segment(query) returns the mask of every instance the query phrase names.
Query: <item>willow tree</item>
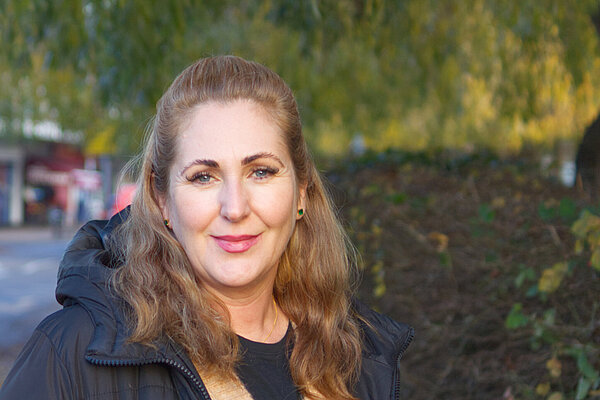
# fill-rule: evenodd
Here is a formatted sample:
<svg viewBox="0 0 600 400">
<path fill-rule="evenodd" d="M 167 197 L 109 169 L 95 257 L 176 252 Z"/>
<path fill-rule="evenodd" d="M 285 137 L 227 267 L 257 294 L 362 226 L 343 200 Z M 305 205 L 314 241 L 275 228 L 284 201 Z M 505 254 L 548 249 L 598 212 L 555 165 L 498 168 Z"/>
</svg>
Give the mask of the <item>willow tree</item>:
<svg viewBox="0 0 600 400">
<path fill-rule="evenodd" d="M 262 62 L 280 73 L 292 86 L 299 100 L 307 134 L 317 149 L 329 153 L 345 150 L 353 137 L 360 135 L 368 146 L 377 149 L 392 147 L 416 150 L 446 147 L 469 149 L 485 147 L 501 151 L 516 151 L 525 145 L 548 146 L 562 138 L 577 138 L 600 107 L 600 56 L 597 38 L 589 15 L 598 8 L 597 0 L 536 1 L 452 0 L 441 2 L 433 0 L 306 0 L 234 1 L 153 0 L 3 0 L 0 7 L 0 79 L 6 89 L 0 93 L 0 112 L 3 119 L 13 120 L 26 117 L 55 119 L 67 128 L 84 131 L 89 139 L 117 144 L 115 148 L 129 151 L 137 146 L 144 123 L 153 111 L 153 105 L 176 73 L 197 58 L 211 54 L 232 53 Z"/>
</svg>

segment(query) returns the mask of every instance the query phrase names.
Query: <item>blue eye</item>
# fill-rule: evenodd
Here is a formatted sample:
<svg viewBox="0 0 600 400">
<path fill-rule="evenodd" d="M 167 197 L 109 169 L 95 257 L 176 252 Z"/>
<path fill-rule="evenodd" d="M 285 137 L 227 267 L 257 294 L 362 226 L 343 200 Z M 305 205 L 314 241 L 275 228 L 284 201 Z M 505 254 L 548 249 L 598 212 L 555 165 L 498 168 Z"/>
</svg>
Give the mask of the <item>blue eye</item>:
<svg viewBox="0 0 600 400">
<path fill-rule="evenodd" d="M 259 179 L 263 179 L 267 178 L 272 175 L 276 174 L 279 171 L 276 169 L 266 167 L 262 167 L 254 170 L 253 173 L 254 177 L 258 178 Z"/>
<path fill-rule="evenodd" d="M 268 176 L 268 171 L 264 170 L 258 170 L 254 173 L 256 177 L 263 178 Z"/>
<path fill-rule="evenodd" d="M 205 172 L 202 172 L 195 174 L 190 178 L 188 180 L 192 182 L 196 182 L 202 184 L 206 184 L 211 182 L 212 177 L 209 173 Z"/>
</svg>

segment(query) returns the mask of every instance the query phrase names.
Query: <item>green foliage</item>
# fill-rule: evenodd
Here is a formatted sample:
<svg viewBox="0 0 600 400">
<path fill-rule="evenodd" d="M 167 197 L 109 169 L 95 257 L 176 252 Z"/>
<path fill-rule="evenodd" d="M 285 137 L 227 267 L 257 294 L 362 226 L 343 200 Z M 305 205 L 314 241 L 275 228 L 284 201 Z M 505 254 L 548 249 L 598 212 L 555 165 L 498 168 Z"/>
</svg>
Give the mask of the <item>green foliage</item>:
<svg viewBox="0 0 600 400">
<path fill-rule="evenodd" d="M 546 222 L 549 222 L 555 219 L 559 218 L 568 223 L 572 223 L 575 219 L 577 215 L 577 207 L 574 201 L 569 198 L 562 198 L 558 204 L 553 199 L 539 204 L 538 211 L 539 217 Z"/>
<path fill-rule="evenodd" d="M 591 337 L 587 336 L 591 341 L 587 343 L 574 341 L 572 337 L 566 337 L 561 332 L 561 328 L 557 325 L 555 308 L 547 308 L 541 316 L 533 314 L 529 315 L 523 311 L 523 304 L 516 301 L 505 319 L 505 328 L 513 330 L 532 327 L 530 340 L 531 348 L 535 351 L 540 351 L 544 345 L 551 345 L 557 354 L 571 357 L 575 362 L 578 373 L 578 379 L 573 398 L 581 400 L 593 397 L 600 393 L 600 372 L 589 359 L 590 355 L 596 359 L 600 350 Z M 537 285 L 530 287 L 525 296 L 533 300 L 537 297 L 544 305 L 553 294 L 559 290 L 564 280 L 579 263 L 575 260 L 557 262 L 551 266 L 542 270 L 539 277 L 533 268 L 520 265 L 519 271 L 514 281 L 516 289 L 524 288 L 526 281 L 537 281 Z M 599 270 L 595 260 L 596 251 L 600 246 L 600 217 L 585 209 L 576 221 L 572 223 L 571 231 L 576 239 L 575 255 L 580 255 L 587 250 L 591 255 L 590 265 Z M 577 212 L 577 207 L 572 200 L 565 198 L 558 205 L 541 203 L 538 208 L 538 214 L 546 222 L 559 218 L 565 221 L 571 221 Z M 561 376 L 561 362 L 554 357 L 546 363 L 550 374 L 555 379 Z M 539 383 L 535 391 L 540 395 L 545 396 L 550 390 L 551 386 L 550 382 Z M 554 397 L 562 398 L 562 392 L 553 392 Z M 593 304 L 594 310 L 599 304 Z"/>
<path fill-rule="evenodd" d="M 478 215 L 480 220 L 485 223 L 492 223 L 495 217 L 495 212 L 492 207 L 488 204 L 481 204 L 478 209 Z"/>
<path fill-rule="evenodd" d="M 518 267 L 520 268 L 520 272 L 519 273 L 515 279 L 515 284 L 516 288 L 521 288 L 522 285 L 527 281 L 532 281 L 536 280 L 536 275 L 535 270 L 522 264 Z"/>
<path fill-rule="evenodd" d="M 515 303 L 513 306 L 506 319 L 505 326 L 509 329 L 514 329 L 526 326 L 529 322 L 529 318 L 523 313 L 522 309 L 523 307 L 521 303 Z"/>
<path fill-rule="evenodd" d="M 484 147 L 504 152 L 517 150 L 529 143 L 550 147 L 557 139 L 576 138 L 596 113 L 600 102 L 600 58 L 598 39 L 588 15 L 598 7 L 596 0 L 551 0 L 542 7 L 534 0 L 499 2 L 491 0 L 410 0 L 401 2 L 334 0 L 205 1 L 79 0 L 4 0 L 0 5 L 0 81 L 11 90 L 0 93 L 0 113 L 5 120 L 54 119 L 69 129 L 83 131 L 90 140 L 113 128 L 119 149 L 137 148 L 142 124 L 153 112 L 153 105 L 172 78 L 194 59 L 211 54 L 232 53 L 262 62 L 281 74 L 294 90 L 300 104 L 306 133 L 315 149 L 329 155 L 342 155 L 353 138 L 361 135 L 368 147 L 377 150 L 393 147 L 411 150 Z M 7 124 L 2 135 L 20 133 Z"/>
<path fill-rule="evenodd" d="M 438 252 L 439 254 L 439 259 L 440 265 L 441 265 L 447 268 L 452 268 L 452 260 L 451 256 L 449 252 L 445 250 L 443 250 Z"/>
<path fill-rule="evenodd" d="M 568 347 L 565 351 L 565 353 L 573 357 L 576 361 L 577 367 L 581 374 L 576 389 L 575 399 L 580 400 L 586 399 L 591 389 L 595 390 L 600 388 L 600 372 L 593 367 L 590 363 L 587 355 L 590 350 L 584 347 Z"/>
<path fill-rule="evenodd" d="M 571 250 L 577 238 L 569 232 L 576 217 L 588 203 L 585 198 L 553 181 L 542 179 L 526 158 L 500 159 L 483 154 L 470 155 L 436 152 L 416 153 L 388 151 L 380 154 L 368 152 L 362 157 L 341 161 L 333 167 L 332 180 L 345 195 L 339 196 L 341 213 L 352 227 L 350 233 L 363 258 L 366 273 L 358 294 L 384 312 L 415 323 L 434 358 L 411 353 L 404 362 L 415 377 L 428 376 L 426 384 L 415 384 L 418 398 L 471 398 L 506 398 L 558 400 L 574 399 L 578 390 L 592 400 L 599 394 L 592 381 L 587 389 L 589 371 L 568 352 L 572 348 L 582 348 L 592 370 L 600 370 L 600 349 L 598 345 L 599 273 L 586 265 L 591 255 L 588 244 L 579 255 Z M 494 382 L 475 389 L 468 385 L 476 371 L 487 371 L 480 381 Z"/>
<path fill-rule="evenodd" d="M 558 213 L 561 218 L 566 221 L 569 222 L 573 221 L 577 215 L 577 208 L 575 203 L 572 199 L 568 198 L 563 198 L 559 204 L 559 208 Z"/>
<path fill-rule="evenodd" d="M 399 193 L 395 192 L 390 194 L 386 196 L 386 200 L 392 203 L 392 204 L 399 205 L 405 203 L 407 199 L 407 195 L 404 193 Z"/>
<path fill-rule="evenodd" d="M 591 213 L 590 211 L 584 210 L 581 216 L 572 226 L 572 231 L 577 239 L 575 246 L 576 253 L 580 253 L 587 247 L 591 253 L 590 265 L 597 270 L 600 271 L 600 217 Z"/>
</svg>

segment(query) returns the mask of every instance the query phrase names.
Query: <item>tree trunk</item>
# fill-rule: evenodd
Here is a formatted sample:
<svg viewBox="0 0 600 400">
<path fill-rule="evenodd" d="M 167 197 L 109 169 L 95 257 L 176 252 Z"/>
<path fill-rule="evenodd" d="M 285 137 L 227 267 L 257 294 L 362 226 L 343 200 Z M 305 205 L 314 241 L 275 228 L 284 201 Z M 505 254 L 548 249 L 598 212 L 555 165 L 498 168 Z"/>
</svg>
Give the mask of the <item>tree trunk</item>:
<svg viewBox="0 0 600 400">
<path fill-rule="evenodd" d="M 586 129 L 582 140 L 579 146 L 576 158 L 577 180 L 577 185 L 590 194 L 593 199 L 597 199 L 600 192 L 600 114 Z"/>
</svg>

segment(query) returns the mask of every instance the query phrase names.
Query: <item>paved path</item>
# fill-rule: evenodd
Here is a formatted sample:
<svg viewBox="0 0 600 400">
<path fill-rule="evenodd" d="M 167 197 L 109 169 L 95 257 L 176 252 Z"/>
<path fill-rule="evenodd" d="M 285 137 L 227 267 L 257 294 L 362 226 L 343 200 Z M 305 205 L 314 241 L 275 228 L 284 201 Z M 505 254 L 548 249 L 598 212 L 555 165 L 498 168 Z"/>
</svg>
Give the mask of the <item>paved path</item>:
<svg viewBox="0 0 600 400">
<path fill-rule="evenodd" d="M 73 235 L 76 229 L 68 229 L 58 237 L 55 232 L 47 228 L 31 227 L 22 228 L 0 228 L 0 385 L 4 379 L 22 346 L 29 337 L 38 323 L 47 315 L 59 309 L 59 305 L 54 298 L 57 271 L 60 260 L 67 244 Z"/>
<path fill-rule="evenodd" d="M 58 237 L 50 230 L 46 228 L 5 228 L 0 230 L 0 347 L 9 346 L 21 341 L 30 334 L 34 327 L 45 315 L 60 308 L 54 298 L 54 291 L 56 283 L 56 276 L 59 263 L 65 248 L 72 235 L 73 229 Z"/>
</svg>

